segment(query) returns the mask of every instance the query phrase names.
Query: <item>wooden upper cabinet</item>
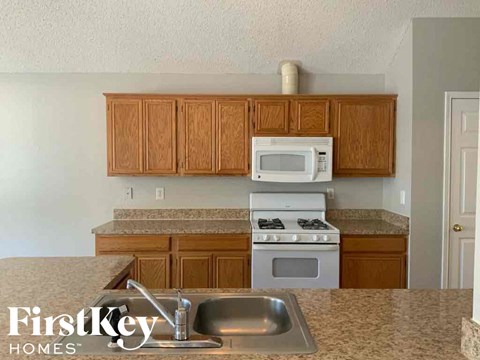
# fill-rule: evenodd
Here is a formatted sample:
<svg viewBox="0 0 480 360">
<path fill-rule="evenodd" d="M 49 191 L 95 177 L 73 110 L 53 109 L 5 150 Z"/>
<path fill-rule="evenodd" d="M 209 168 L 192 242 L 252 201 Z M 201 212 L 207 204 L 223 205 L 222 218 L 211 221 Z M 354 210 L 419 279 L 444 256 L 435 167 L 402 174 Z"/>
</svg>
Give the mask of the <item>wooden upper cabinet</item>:
<svg viewBox="0 0 480 360">
<path fill-rule="evenodd" d="M 296 135 L 325 136 L 330 134 L 329 99 L 314 100 L 296 100 L 292 101 L 292 115 L 291 132 Z"/>
<path fill-rule="evenodd" d="M 280 100 L 274 99 L 270 100 L 264 99 L 259 100 L 254 100 L 254 134 L 257 135 L 281 136 L 289 133 L 289 100 Z"/>
<path fill-rule="evenodd" d="M 218 100 L 216 104 L 217 123 L 216 140 L 216 174 L 248 174 L 249 170 L 249 146 L 250 148 L 249 133 L 248 100 L 237 101 L 235 100 Z"/>
<path fill-rule="evenodd" d="M 183 119 L 184 133 L 184 168 L 183 173 L 188 174 L 215 174 L 215 100 L 192 100 L 188 99 L 184 101 Z"/>
<path fill-rule="evenodd" d="M 116 99 L 112 100 L 107 100 L 107 141 L 108 175 L 125 174 L 137 174 L 143 172 L 143 127 L 142 100 L 134 99 Z"/>
<path fill-rule="evenodd" d="M 349 176 L 394 176 L 395 136 L 395 98 L 368 97 L 352 98 L 333 99 L 334 107 L 334 174 Z"/>
<path fill-rule="evenodd" d="M 175 174 L 177 171 L 177 144 L 176 139 L 177 135 L 176 100 L 147 100 L 144 100 L 145 158 L 145 173 L 152 174 Z"/>
</svg>

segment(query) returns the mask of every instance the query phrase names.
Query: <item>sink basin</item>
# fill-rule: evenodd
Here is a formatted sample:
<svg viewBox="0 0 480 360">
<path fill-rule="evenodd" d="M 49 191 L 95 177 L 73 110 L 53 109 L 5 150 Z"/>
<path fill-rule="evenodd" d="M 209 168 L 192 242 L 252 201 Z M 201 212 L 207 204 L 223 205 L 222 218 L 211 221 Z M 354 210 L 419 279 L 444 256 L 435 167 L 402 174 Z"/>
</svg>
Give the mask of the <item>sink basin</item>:
<svg viewBox="0 0 480 360">
<path fill-rule="evenodd" d="M 104 333 L 100 336 L 80 336 L 75 333 L 69 336 L 60 336 L 52 344 L 77 344 L 75 355 L 133 355 L 148 354 L 171 355 L 206 354 L 297 354 L 312 353 L 316 351 L 315 345 L 294 295 L 286 293 L 183 293 L 184 301 L 183 306 L 189 309 L 188 325 L 190 329 L 190 339 L 220 338 L 221 347 L 211 348 L 198 348 L 158 347 L 158 339 L 171 340 L 173 333 L 173 329 L 148 301 L 139 294 L 130 295 L 112 293 L 100 297 L 91 306 L 102 307 L 101 315 L 105 315 L 108 307 L 118 307 L 125 304 L 129 309 L 128 315 L 132 317 L 147 317 L 149 327 L 153 326 L 152 336 L 143 347 L 132 351 L 108 347 L 111 338 Z M 135 348 L 145 339 L 139 322 L 135 320 L 127 330 L 133 330 L 133 335 L 123 338 L 126 347 Z M 173 315 L 177 305 L 176 298 L 172 295 L 153 294 Z M 91 313 L 86 313 L 85 332 L 92 333 Z M 159 316 L 153 324 L 153 316 Z"/>
<path fill-rule="evenodd" d="M 218 336 L 243 336 L 247 335 L 252 336 L 275 335 L 281 334 L 288 331 L 293 327 L 284 301 L 277 298 L 252 296 L 253 297 L 233 297 L 209 299 L 199 305 L 193 327 L 194 330 L 200 334 Z"/>
</svg>

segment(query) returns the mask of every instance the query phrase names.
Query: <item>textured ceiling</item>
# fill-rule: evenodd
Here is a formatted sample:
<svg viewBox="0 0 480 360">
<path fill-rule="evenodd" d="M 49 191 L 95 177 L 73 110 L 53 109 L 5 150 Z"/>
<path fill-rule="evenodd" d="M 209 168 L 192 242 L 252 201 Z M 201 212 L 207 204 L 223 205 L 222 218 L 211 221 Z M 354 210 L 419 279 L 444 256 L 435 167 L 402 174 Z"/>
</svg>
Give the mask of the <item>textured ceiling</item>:
<svg viewBox="0 0 480 360">
<path fill-rule="evenodd" d="M 300 60 L 304 71 L 318 73 L 383 73 L 391 60 L 412 17 L 480 17 L 480 0 L 231 0 L 0 0 L 0 72 L 143 72 L 166 73 L 276 73 L 281 59 Z"/>
</svg>

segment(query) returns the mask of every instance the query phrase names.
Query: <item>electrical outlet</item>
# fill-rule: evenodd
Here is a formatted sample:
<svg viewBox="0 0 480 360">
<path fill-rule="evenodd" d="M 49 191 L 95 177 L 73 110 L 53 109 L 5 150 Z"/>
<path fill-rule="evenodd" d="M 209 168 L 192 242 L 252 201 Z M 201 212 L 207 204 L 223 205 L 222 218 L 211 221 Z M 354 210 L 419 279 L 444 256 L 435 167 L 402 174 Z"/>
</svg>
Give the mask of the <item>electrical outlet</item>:
<svg viewBox="0 0 480 360">
<path fill-rule="evenodd" d="M 163 187 L 161 188 L 156 188 L 156 200 L 163 200 L 164 198 L 164 189 Z"/>
<path fill-rule="evenodd" d="M 326 189 L 327 193 L 327 199 L 332 200 L 335 198 L 334 188 L 328 188 Z"/>
<path fill-rule="evenodd" d="M 133 198 L 133 188 L 131 187 L 125 187 L 124 190 L 124 200 L 132 200 Z"/>
<path fill-rule="evenodd" d="M 405 205 L 406 201 L 406 194 L 405 190 L 401 190 L 400 193 L 400 203 L 401 205 Z"/>
</svg>

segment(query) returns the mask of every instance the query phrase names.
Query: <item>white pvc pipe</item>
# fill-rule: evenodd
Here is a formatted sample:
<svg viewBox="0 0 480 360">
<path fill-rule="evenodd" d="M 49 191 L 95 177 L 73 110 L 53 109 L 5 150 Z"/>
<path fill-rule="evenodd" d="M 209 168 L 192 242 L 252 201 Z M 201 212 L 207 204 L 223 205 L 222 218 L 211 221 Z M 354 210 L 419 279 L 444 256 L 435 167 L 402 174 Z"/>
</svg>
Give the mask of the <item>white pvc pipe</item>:
<svg viewBox="0 0 480 360">
<path fill-rule="evenodd" d="M 282 80 L 282 94 L 298 94 L 298 70 L 296 65 L 292 63 L 288 62 L 283 64 L 281 68 Z"/>
</svg>

